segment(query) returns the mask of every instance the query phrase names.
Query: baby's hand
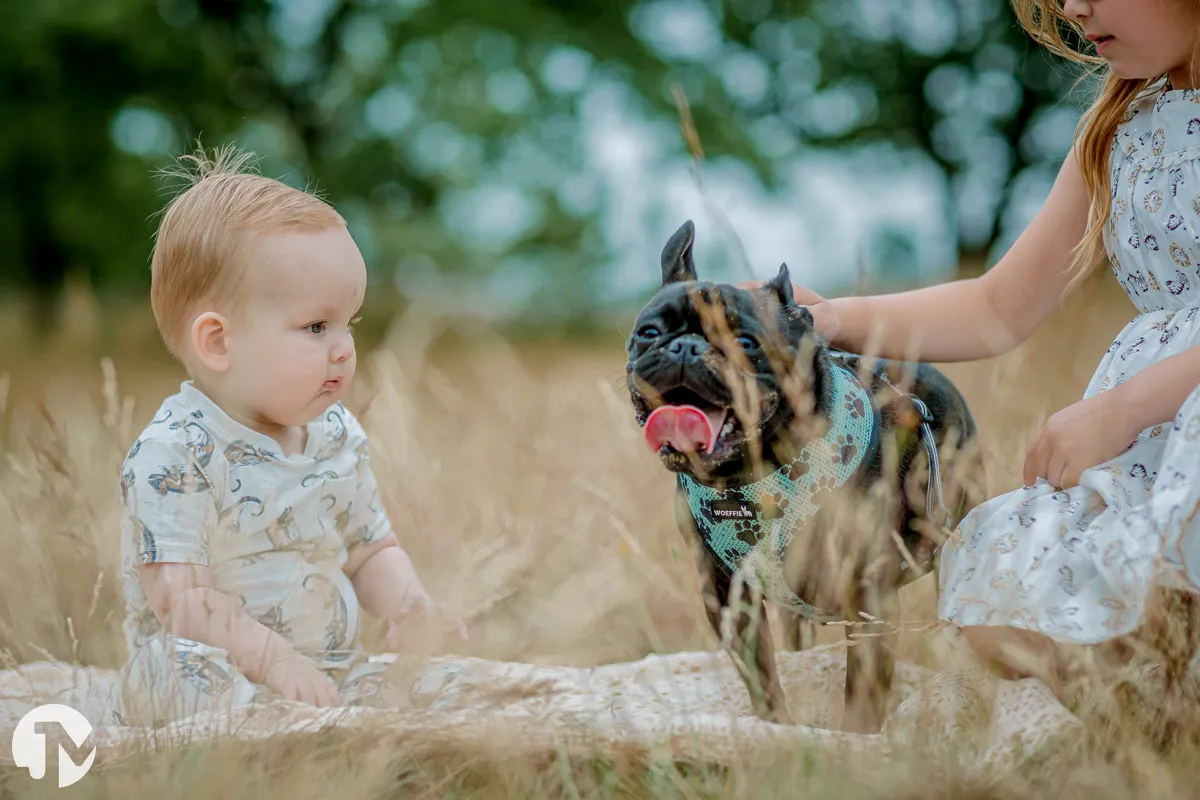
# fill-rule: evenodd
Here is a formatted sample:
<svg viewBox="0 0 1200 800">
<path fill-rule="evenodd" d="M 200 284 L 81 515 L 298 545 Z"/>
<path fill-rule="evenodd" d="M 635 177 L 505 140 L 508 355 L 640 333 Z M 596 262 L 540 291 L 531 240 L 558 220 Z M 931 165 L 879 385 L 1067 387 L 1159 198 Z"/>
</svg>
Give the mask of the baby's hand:
<svg viewBox="0 0 1200 800">
<path fill-rule="evenodd" d="M 335 707 L 343 705 L 341 696 L 327 677 L 308 659 L 298 654 L 291 654 L 279 659 L 268 670 L 265 681 L 266 685 L 285 699 L 304 702 L 320 707 Z"/>
<path fill-rule="evenodd" d="M 386 639 L 390 651 L 398 652 L 407 632 L 416 624 L 437 626 L 440 630 L 454 630 L 462 641 L 468 641 L 466 622 L 450 611 L 446 604 L 427 598 L 415 602 L 393 615 L 389 621 Z"/>
</svg>

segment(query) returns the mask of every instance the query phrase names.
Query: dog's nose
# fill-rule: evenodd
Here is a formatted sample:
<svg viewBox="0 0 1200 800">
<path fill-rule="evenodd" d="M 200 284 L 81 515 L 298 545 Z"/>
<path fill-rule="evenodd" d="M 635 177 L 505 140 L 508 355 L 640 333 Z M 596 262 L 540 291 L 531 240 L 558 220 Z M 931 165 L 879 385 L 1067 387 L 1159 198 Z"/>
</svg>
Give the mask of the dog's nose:
<svg viewBox="0 0 1200 800">
<path fill-rule="evenodd" d="M 675 339 L 667 346 L 668 353 L 676 359 L 684 363 L 698 359 L 704 354 L 710 350 L 710 344 L 702 337 L 695 334 L 688 334 Z"/>
</svg>

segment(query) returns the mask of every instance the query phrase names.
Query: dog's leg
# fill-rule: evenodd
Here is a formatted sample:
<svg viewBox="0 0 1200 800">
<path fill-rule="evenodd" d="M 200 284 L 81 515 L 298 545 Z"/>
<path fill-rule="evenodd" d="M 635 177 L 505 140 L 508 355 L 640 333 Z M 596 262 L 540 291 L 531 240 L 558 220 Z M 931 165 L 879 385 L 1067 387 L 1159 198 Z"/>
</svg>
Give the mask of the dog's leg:
<svg viewBox="0 0 1200 800">
<path fill-rule="evenodd" d="M 802 651 L 810 648 L 814 645 L 816 637 L 816 625 L 810 620 L 800 615 L 785 612 L 782 616 L 783 622 L 783 648 L 792 651 Z"/>
<path fill-rule="evenodd" d="M 753 601 L 744 595 L 733 615 L 732 634 L 728 652 L 750 695 L 751 703 L 756 715 L 765 720 L 782 724 L 792 724 L 787 710 L 785 697 L 778 675 L 766 609 L 762 601 L 755 603 L 756 609 L 746 607 Z M 702 597 L 709 622 L 717 636 L 724 642 L 722 627 L 723 613 L 730 600 L 730 579 L 706 552 L 702 558 Z"/>
<path fill-rule="evenodd" d="M 846 668 L 844 730 L 859 733 L 878 733 L 882 726 L 894 668 L 894 651 L 898 635 L 894 629 L 890 630 L 887 621 L 898 619 L 899 595 L 894 585 L 880 586 L 870 579 L 862 586 L 861 578 L 853 606 L 847 609 L 847 619 L 852 622 L 865 623 L 846 627 L 848 642 Z M 860 611 L 881 622 L 867 623 Z"/>
<path fill-rule="evenodd" d="M 941 555 L 942 551 L 940 547 L 935 553 L 933 558 L 931 567 L 933 576 L 933 589 L 935 608 L 935 614 L 938 610 L 940 605 L 940 587 Z"/>
</svg>

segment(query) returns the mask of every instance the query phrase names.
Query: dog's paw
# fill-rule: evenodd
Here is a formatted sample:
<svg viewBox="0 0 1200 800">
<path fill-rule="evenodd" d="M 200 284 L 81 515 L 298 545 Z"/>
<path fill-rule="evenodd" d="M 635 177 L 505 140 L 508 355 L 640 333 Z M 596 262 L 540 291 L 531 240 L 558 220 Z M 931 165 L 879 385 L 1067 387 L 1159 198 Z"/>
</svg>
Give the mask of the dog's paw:
<svg viewBox="0 0 1200 800">
<path fill-rule="evenodd" d="M 786 707 L 779 707 L 768 712 L 767 716 L 765 717 L 766 721 L 781 725 L 791 726 L 796 725 Z"/>
<path fill-rule="evenodd" d="M 768 723 L 791 726 L 796 724 L 787 709 L 786 703 L 779 701 L 763 701 L 755 704 L 752 697 L 753 710 L 756 717 Z"/>
<path fill-rule="evenodd" d="M 864 702 L 852 705 L 846 708 L 841 727 L 842 732 L 857 734 L 872 735 L 880 733 L 882 728 L 882 720 L 869 703 Z"/>
</svg>

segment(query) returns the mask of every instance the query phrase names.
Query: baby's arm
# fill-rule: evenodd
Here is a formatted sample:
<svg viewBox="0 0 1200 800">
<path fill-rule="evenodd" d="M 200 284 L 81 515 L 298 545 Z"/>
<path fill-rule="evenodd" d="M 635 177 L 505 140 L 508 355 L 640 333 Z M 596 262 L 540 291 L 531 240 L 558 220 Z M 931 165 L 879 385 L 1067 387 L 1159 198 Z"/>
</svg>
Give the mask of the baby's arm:
<svg viewBox="0 0 1200 800">
<path fill-rule="evenodd" d="M 225 650 L 242 674 L 252 682 L 269 687 L 287 699 L 307 701 L 321 705 L 338 705 L 341 700 L 328 680 L 311 661 L 297 653 L 285 639 L 248 616 L 235 601 L 215 587 L 209 536 L 219 523 L 219 499 L 226 476 L 210 460 L 212 438 L 199 422 L 188 422 L 178 426 L 161 426 L 137 441 L 122 465 L 122 499 L 139 582 L 156 619 L 173 635 Z M 184 435 L 195 441 L 180 441 Z"/>
<path fill-rule="evenodd" d="M 351 518 L 346 539 L 347 557 L 342 570 L 350 579 L 362 608 L 369 614 L 389 621 L 389 646 L 395 647 L 401 624 L 414 612 L 441 615 L 446 611 L 441 604 L 433 600 L 419 578 L 411 560 L 398 541 L 385 508 L 380 500 L 378 488 L 370 463 L 370 446 L 362 426 L 348 411 L 344 412 L 350 434 L 349 446 L 362 454 L 358 466 L 359 480 L 357 496 L 351 506 Z M 466 626 L 460 619 L 446 620 L 457 628 L 460 638 L 467 639 Z"/>
<path fill-rule="evenodd" d="M 137 566 L 140 581 L 155 616 L 170 634 L 226 650 L 241 672 L 252 682 L 263 684 L 268 670 L 277 660 L 297 653 L 283 637 L 251 618 L 226 594 L 214 588 L 212 568 L 186 563 L 156 563 Z"/>
<path fill-rule="evenodd" d="M 350 577 L 362 608 L 372 615 L 389 621 L 388 643 L 391 648 L 400 647 L 401 626 L 413 611 L 428 615 L 434 613 L 455 628 L 459 638 L 465 641 L 468 637 L 465 623 L 459 618 L 443 618 L 444 610 L 443 605 L 433 600 L 421 582 L 409 557 L 399 544 L 392 531 L 376 542 L 356 545 L 351 551 L 343 570 Z"/>
<path fill-rule="evenodd" d="M 285 638 L 250 617 L 226 594 L 214 588 L 212 568 L 190 563 L 161 562 L 137 566 L 139 580 L 156 617 L 168 632 L 175 636 L 225 650 L 231 660 L 248 680 L 272 688 L 286 699 L 303 701 L 320 706 L 334 706 L 342 704 L 337 691 L 312 663 L 299 654 Z"/>
<path fill-rule="evenodd" d="M 391 620 L 402 615 L 413 604 L 432 603 L 430 596 L 421 582 L 408 555 L 400 546 L 394 532 L 390 532 L 374 543 L 357 545 L 350 550 L 343 572 L 351 579 L 361 606 L 371 615 Z"/>
<path fill-rule="evenodd" d="M 839 348 L 894 359 L 914 359 L 937 362 L 965 361 L 1002 355 L 1026 340 L 1058 303 L 1072 276 L 1067 271 L 1071 253 L 1086 232 L 1088 201 L 1085 185 L 1073 153 L 1068 154 L 1043 208 L 999 262 L 981 277 L 956 281 L 897 294 L 825 300 L 801 289 L 796 300 L 811 307 L 817 329 Z M 882 336 L 873 336 L 876 326 L 882 329 Z"/>
</svg>

